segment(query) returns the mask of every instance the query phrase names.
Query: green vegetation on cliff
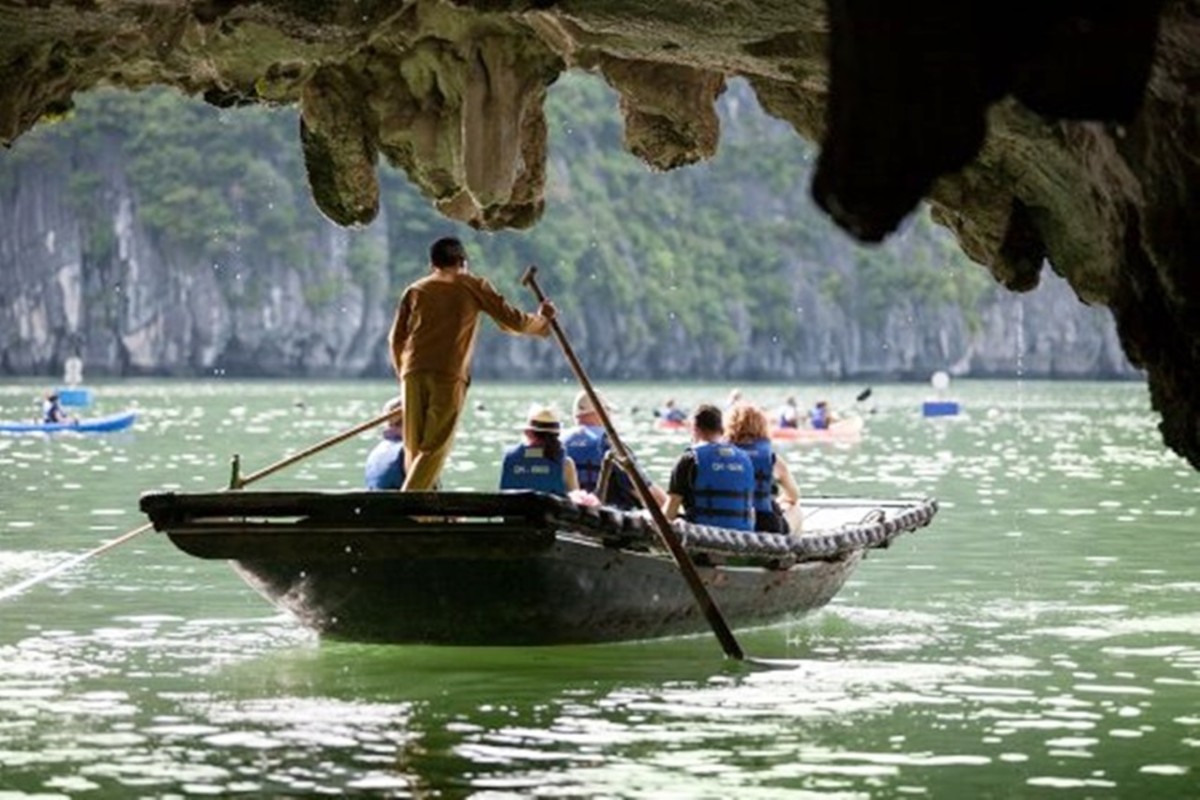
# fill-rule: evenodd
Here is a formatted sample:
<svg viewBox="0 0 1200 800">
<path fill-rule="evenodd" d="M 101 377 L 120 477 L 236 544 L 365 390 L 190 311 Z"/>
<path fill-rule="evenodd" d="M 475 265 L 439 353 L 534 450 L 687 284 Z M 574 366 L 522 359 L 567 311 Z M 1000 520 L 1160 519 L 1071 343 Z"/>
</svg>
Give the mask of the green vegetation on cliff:
<svg viewBox="0 0 1200 800">
<path fill-rule="evenodd" d="M 551 147 L 545 217 L 531 232 L 481 233 L 443 219 L 393 168 L 381 166 L 383 214 L 375 226 L 349 235 L 349 245 L 336 255 L 315 246 L 316 233 L 330 225 L 316 210 L 307 191 L 294 109 L 217 110 L 164 89 L 133 95 L 104 90 L 81 97 L 72 117 L 32 132 L 0 160 L 0 203 L 23 170 L 50 165 L 67 176 L 81 226 L 85 259 L 99 263 L 115 258 L 110 192 L 114 181 L 126 181 L 135 200 L 131 212 L 162 254 L 173 254 L 171 269 L 210 269 L 233 262 L 246 274 L 227 287 L 231 304 L 242 308 L 260 301 L 265 290 L 254 270 L 261 263 L 284 264 L 306 276 L 304 299 L 313 306 L 336 301 L 340 288 L 326 279 L 325 259 L 339 258 L 351 279 L 389 309 L 393 298 L 377 296 L 382 285 L 391 293 L 424 270 L 427 244 L 437 236 L 455 232 L 469 242 L 480 269 L 513 297 L 521 296 L 516 281 L 527 264 L 539 264 L 545 286 L 579 334 L 608 348 L 606 372 L 640 374 L 738 374 L 762 378 L 785 361 L 747 357 L 756 350 L 819 352 L 831 326 L 855 328 L 859 339 L 882 336 L 890 311 L 902 300 L 913 310 L 948 309 L 978 328 L 978 302 L 993 289 L 984 271 L 969 263 L 950 238 L 921 212 L 885 246 L 865 249 L 853 243 L 816 209 L 807 195 L 813 151 L 785 124 L 763 115 L 746 85 L 734 84 L 718 103 L 723 125 L 720 153 L 712 162 L 656 174 L 622 148 L 622 125 L 614 93 L 593 76 L 568 75 L 552 88 L 547 109 Z M 677 358 L 683 344 L 694 358 Z"/>
</svg>

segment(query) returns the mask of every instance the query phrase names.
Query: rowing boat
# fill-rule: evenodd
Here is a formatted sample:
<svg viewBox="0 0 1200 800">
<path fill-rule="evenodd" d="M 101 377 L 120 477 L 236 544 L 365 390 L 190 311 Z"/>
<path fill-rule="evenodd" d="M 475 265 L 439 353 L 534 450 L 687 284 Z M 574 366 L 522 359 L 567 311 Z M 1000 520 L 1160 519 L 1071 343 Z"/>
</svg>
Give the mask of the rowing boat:
<svg viewBox="0 0 1200 800">
<path fill-rule="evenodd" d="M 813 443 L 855 443 L 862 439 L 865 427 L 865 420 L 860 416 L 847 416 L 831 423 L 828 428 L 820 429 L 801 427 L 796 428 L 773 426 L 770 430 L 770 436 L 773 441 L 780 442 Z"/>
<path fill-rule="evenodd" d="M 0 432 L 17 433 L 50 433 L 71 431 L 82 433 L 113 432 L 123 430 L 132 426 L 138 414 L 133 409 L 109 415 L 59 423 L 0 421 Z"/>
<path fill-rule="evenodd" d="M 267 599 L 322 636 L 348 641 L 461 645 L 542 645 L 634 640 L 704 632 L 709 626 L 669 554 L 658 546 L 652 523 L 639 513 L 577 505 L 564 498 L 536 492 L 416 492 L 227 491 L 206 493 L 149 492 L 141 497 L 140 508 L 177 548 L 197 558 L 229 561 L 240 576 Z M 733 627 L 774 624 L 822 607 L 830 601 L 870 550 L 887 547 L 897 536 L 928 525 L 938 508 L 933 499 L 805 498 L 804 536 L 752 533 L 675 522 L 675 528 L 705 584 Z"/>
</svg>

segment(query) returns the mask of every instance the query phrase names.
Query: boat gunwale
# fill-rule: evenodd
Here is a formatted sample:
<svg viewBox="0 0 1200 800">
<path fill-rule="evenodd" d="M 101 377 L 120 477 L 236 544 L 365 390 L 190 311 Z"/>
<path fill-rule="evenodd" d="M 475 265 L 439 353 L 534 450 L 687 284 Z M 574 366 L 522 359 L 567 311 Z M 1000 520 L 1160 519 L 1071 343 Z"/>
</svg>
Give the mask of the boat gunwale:
<svg viewBox="0 0 1200 800">
<path fill-rule="evenodd" d="M 185 493 L 147 492 L 139 503 L 158 531 L 165 532 L 180 549 L 202 558 L 244 558 L 253 545 L 276 550 L 281 539 L 331 550 L 347 537 L 362 538 L 368 549 L 379 550 L 385 538 L 399 552 L 421 555 L 418 539 L 434 544 L 426 550 L 447 558 L 449 554 L 494 551 L 508 558 L 501 543 L 506 537 L 515 544 L 535 531 L 546 537 L 573 533 L 608 547 L 646 556 L 657 552 L 655 533 L 644 515 L 606 507 L 581 506 L 559 497 L 536 492 L 392 492 L 350 491 L 281 491 Z M 675 527 L 688 551 L 717 564 L 733 556 L 758 560 L 762 568 L 783 569 L 804 561 L 837 560 L 854 551 L 887 547 L 896 536 L 927 526 L 938 509 L 935 499 L 877 500 L 866 498 L 824 498 L 828 507 L 869 507 L 876 518 L 795 536 L 714 528 L 676 520 Z M 807 505 L 822 507 L 822 498 L 808 498 Z M 901 509 L 890 518 L 883 509 Z M 527 545 L 513 549 L 532 554 Z"/>
</svg>

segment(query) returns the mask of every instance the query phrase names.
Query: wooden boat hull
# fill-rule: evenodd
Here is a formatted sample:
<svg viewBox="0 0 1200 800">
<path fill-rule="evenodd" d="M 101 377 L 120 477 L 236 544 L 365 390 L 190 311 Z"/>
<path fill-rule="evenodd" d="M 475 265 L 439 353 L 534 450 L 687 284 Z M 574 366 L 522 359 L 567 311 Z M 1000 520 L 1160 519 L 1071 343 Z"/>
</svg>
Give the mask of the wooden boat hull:
<svg viewBox="0 0 1200 800">
<path fill-rule="evenodd" d="M 233 568 L 265 598 L 296 616 L 305 626 L 331 638 L 358 641 L 468 645 L 542 645 L 633 640 L 705 632 L 709 626 L 674 563 L 664 557 L 630 553 L 560 536 L 537 556 L 517 559 L 469 558 L 397 559 L 357 562 L 351 557 L 333 562 L 236 560 Z M 856 552 L 838 561 L 804 563 L 783 571 L 746 567 L 698 567 L 698 572 L 732 627 L 766 625 L 822 607 L 838 592 L 862 556 Z"/>
<path fill-rule="evenodd" d="M 653 530 L 642 516 L 605 508 L 587 508 L 541 493 L 261 492 L 153 493 L 142 496 L 141 507 L 178 548 L 196 557 L 230 561 L 238 574 L 264 597 L 322 636 L 353 641 L 471 645 L 541 645 L 632 640 L 705 632 L 709 626 L 672 558 L 657 547 Z M 678 531 L 696 561 L 698 571 L 732 628 L 772 624 L 823 607 L 840 590 L 869 547 L 885 547 L 895 535 L 926 525 L 937 508 L 933 501 L 862 503 L 828 498 L 823 505 L 813 502 L 802 547 L 789 537 L 682 525 Z"/>
</svg>

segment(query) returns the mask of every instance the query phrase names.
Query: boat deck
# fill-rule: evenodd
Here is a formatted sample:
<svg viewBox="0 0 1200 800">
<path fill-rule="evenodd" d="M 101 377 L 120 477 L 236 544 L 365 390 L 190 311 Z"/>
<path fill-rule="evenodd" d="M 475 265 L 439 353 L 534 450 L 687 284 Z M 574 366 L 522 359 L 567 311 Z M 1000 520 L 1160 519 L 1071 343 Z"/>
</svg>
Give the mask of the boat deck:
<svg viewBox="0 0 1200 800">
<path fill-rule="evenodd" d="M 555 534 L 572 533 L 594 539 L 606 546 L 644 551 L 657 548 L 657 535 L 647 515 L 605 507 L 582 506 L 560 497 L 534 492 L 388 492 L 225 491 L 206 493 L 147 493 L 140 504 L 158 531 L 165 531 L 181 549 L 200 558 L 235 559 L 248 557 L 342 559 L 353 550 L 354 558 L 459 555 L 466 546 L 478 557 L 521 557 L 551 546 Z M 933 500 L 878 500 L 862 498 L 811 498 L 804 500 L 804 536 L 790 536 L 714 528 L 677 521 L 674 528 L 689 552 L 760 558 L 782 567 L 804 560 L 838 558 L 853 550 L 886 546 L 895 535 L 927 525 L 937 508 Z"/>
</svg>

